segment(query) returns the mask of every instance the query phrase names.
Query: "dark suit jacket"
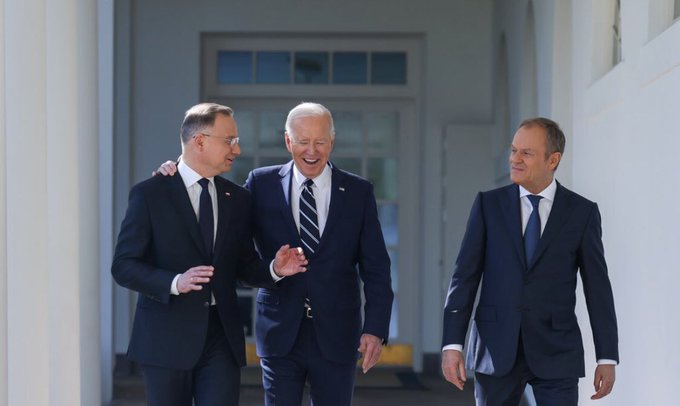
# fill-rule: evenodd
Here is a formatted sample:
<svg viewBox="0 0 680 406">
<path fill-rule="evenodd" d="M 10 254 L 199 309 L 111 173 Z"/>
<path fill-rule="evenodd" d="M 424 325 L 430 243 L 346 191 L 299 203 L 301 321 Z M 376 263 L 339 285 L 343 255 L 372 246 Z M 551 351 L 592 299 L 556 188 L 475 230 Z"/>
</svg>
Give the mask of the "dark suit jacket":
<svg viewBox="0 0 680 406">
<path fill-rule="evenodd" d="M 215 177 L 218 207 L 218 223 L 212 261 L 205 251 L 197 220 L 182 178 L 178 175 L 167 177 L 157 176 L 137 184 L 131 189 L 128 208 L 121 227 L 112 267 L 113 278 L 121 285 L 139 293 L 133 329 L 128 352 L 129 358 L 138 363 L 176 369 L 190 369 L 196 364 L 202 352 L 208 327 L 210 289 L 214 294 L 225 333 L 236 361 L 245 366 L 244 334 L 239 315 L 235 288 L 238 278 L 252 285 L 273 286 L 267 263 L 260 261 L 253 247 L 250 221 L 251 199 L 246 190 L 220 177 Z M 213 265 L 215 269 L 210 288 L 175 296 L 170 294 L 171 283 L 176 274 L 198 265 Z"/>
<path fill-rule="evenodd" d="M 482 286 L 468 344 L 467 367 L 481 373 L 500 376 L 509 372 L 515 361 L 520 333 L 525 349 L 525 357 L 532 372 L 539 377 L 549 379 L 584 376 L 584 358 L 582 340 L 575 312 L 577 272 L 580 272 L 594 339 L 597 358 L 618 360 L 618 336 L 612 291 L 608 277 L 601 237 L 601 221 L 597 205 L 563 187 L 558 182 L 554 203 L 531 264 L 526 263 L 523 244 L 519 192 L 517 184 L 478 194 L 473 206 L 450 285 L 444 316 L 443 345 L 463 343 L 480 281 Z"/>
<path fill-rule="evenodd" d="M 335 362 L 356 362 L 360 333 L 368 333 L 387 340 L 393 295 L 391 288 L 390 264 L 377 214 L 377 210 L 372 185 L 364 179 L 333 167 L 330 204 L 327 222 L 316 253 L 310 256 L 307 272 L 283 279 L 274 289 L 260 289 L 257 296 L 257 310 L 256 333 L 258 355 L 262 357 L 287 355 L 295 341 L 303 315 L 304 297 L 309 297 L 313 308 L 315 329 L 321 350 L 325 358 Z M 263 256 L 271 256 L 280 245 L 302 246 L 289 203 L 289 194 L 293 170 L 291 162 L 285 165 L 257 169 L 250 173 L 246 185 L 253 197 L 254 233 L 257 247 Z M 363 283 L 366 302 L 364 307 L 365 315 L 362 328 L 360 277 Z"/>
</svg>

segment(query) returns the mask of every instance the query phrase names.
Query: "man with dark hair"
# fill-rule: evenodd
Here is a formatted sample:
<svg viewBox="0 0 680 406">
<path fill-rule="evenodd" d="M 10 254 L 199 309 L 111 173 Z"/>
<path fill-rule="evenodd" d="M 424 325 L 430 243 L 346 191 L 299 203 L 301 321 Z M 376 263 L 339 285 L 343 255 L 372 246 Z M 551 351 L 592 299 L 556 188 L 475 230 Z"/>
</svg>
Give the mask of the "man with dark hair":
<svg viewBox="0 0 680 406">
<path fill-rule="evenodd" d="M 478 194 L 473 206 L 450 284 L 444 315 L 442 369 L 446 379 L 461 389 L 466 381 L 465 364 L 462 349 L 479 285 L 481 290 L 467 348 L 467 368 L 475 371 L 475 393 L 478 405 L 518 405 L 527 382 L 531 385 L 538 405 L 572 406 L 578 404 L 578 378 L 584 376 L 584 350 L 575 312 L 577 273 L 580 274 L 594 338 L 598 366 L 595 371 L 595 399 L 604 397 L 612 390 L 615 378 L 615 366 L 618 362 L 618 336 L 613 297 L 602 245 L 600 215 L 596 204 L 563 187 L 553 178 L 565 147 L 564 134 L 554 121 L 542 117 L 523 121 L 514 137 L 509 160 L 512 185 Z"/>
<path fill-rule="evenodd" d="M 272 254 L 271 263 L 261 261 L 253 248 L 250 195 L 246 190 L 218 176 L 230 170 L 234 160 L 240 153 L 237 127 L 230 108 L 212 103 L 195 105 L 186 112 L 181 129 L 182 153 L 178 168 L 179 176 L 151 178 L 136 185 L 130 190 L 129 205 L 121 227 L 112 266 L 113 277 L 120 285 L 140 293 L 128 353 L 130 359 L 140 364 L 144 375 L 148 404 L 160 406 L 192 406 L 229 405 L 239 404 L 240 366 L 245 365 L 244 336 L 238 313 L 236 289 L 237 279 L 255 286 L 274 287 L 272 272 L 278 278 L 305 271 L 306 260 L 301 249 L 285 245 Z"/>
</svg>

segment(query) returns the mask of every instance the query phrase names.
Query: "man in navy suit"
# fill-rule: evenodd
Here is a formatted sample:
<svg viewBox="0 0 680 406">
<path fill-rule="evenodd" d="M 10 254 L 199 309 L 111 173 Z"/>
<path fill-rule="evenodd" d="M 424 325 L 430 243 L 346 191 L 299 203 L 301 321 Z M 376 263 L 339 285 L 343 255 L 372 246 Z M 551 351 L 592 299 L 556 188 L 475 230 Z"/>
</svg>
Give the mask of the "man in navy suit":
<svg viewBox="0 0 680 406">
<path fill-rule="evenodd" d="M 112 266 L 112 274 L 119 284 L 140 293 L 128 353 L 130 359 L 140 364 L 144 375 L 148 404 L 162 406 L 192 406 L 201 406 L 238 404 L 241 366 L 245 364 L 244 337 L 242 325 L 239 319 L 235 287 L 238 279 L 252 285 L 274 287 L 273 277 L 291 276 L 305 270 L 306 261 L 300 249 L 287 246 L 268 252 L 271 264 L 260 260 L 252 244 L 251 199 L 246 190 L 218 176 L 231 169 L 233 161 L 240 153 L 237 127 L 229 107 L 204 102 L 187 110 L 181 129 L 182 155 L 178 168 L 180 176 L 151 178 L 134 186 L 130 193 L 128 209 L 122 224 Z"/>
<path fill-rule="evenodd" d="M 465 364 L 462 349 L 479 285 L 482 285 L 467 347 L 467 368 L 475 371 L 475 393 L 478 405 L 518 405 L 527 382 L 531 385 L 538 405 L 576 405 L 578 401 L 578 378 L 585 376 L 583 344 L 575 313 L 577 273 L 580 273 L 594 339 L 597 364 L 594 381 L 595 392 L 591 399 L 602 398 L 611 392 L 615 378 L 615 366 L 618 362 L 618 338 L 613 296 L 606 265 L 601 237 L 601 221 L 597 205 L 560 185 L 553 177 L 564 151 L 565 138 L 558 124 L 544 117 L 523 121 L 514 137 L 509 161 L 512 185 L 478 194 L 473 205 L 450 285 L 444 314 L 442 369 L 447 380 L 462 389 L 466 379 Z"/>
<path fill-rule="evenodd" d="M 284 278 L 273 288 L 261 288 L 257 296 L 256 338 L 258 355 L 261 359 L 266 405 L 300 405 L 305 382 L 309 380 L 312 404 L 322 406 L 351 404 L 358 351 L 363 354 L 362 370 L 365 374 L 378 361 L 383 343 L 387 340 L 393 295 L 391 288 L 390 263 L 379 222 L 372 185 L 364 179 L 333 166 L 329 161 L 335 137 L 332 115 L 322 104 L 303 103 L 290 110 L 286 123 L 285 144 L 293 159 L 287 164 L 257 169 L 250 173 L 246 185 L 253 197 L 254 231 L 256 245 L 261 255 L 270 256 L 278 245 L 289 244 L 302 246 L 309 262 L 306 273 Z M 362 282 L 365 301 L 362 324 L 360 281 Z"/>
</svg>

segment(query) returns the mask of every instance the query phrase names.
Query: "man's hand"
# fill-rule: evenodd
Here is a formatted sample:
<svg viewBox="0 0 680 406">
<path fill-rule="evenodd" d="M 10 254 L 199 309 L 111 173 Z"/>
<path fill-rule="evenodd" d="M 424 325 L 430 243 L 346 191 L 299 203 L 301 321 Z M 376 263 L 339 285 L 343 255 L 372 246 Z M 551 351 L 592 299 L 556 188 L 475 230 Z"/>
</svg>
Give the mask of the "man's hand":
<svg viewBox="0 0 680 406">
<path fill-rule="evenodd" d="M 615 365 L 607 364 L 601 364 L 596 367 L 594 379 L 594 388 L 596 393 L 590 398 L 594 400 L 602 398 L 608 395 L 612 391 L 615 380 Z"/>
<path fill-rule="evenodd" d="M 301 247 L 291 248 L 287 243 L 277 251 L 274 261 L 273 269 L 275 274 L 280 277 L 291 276 L 301 272 L 305 272 L 308 261 L 306 259 L 303 251 Z"/>
<path fill-rule="evenodd" d="M 197 266 L 189 269 L 182 274 L 180 276 L 177 281 L 177 291 L 182 294 L 197 290 L 202 290 L 203 288 L 202 284 L 210 283 L 210 279 L 213 275 L 214 267 L 210 266 Z"/>
<path fill-rule="evenodd" d="M 383 340 L 376 336 L 365 333 L 360 337 L 360 345 L 358 350 L 363 356 L 362 369 L 364 374 L 366 373 L 379 361 L 381 353 Z"/>
<path fill-rule="evenodd" d="M 461 352 L 456 350 L 444 350 L 442 356 L 442 370 L 446 380 L 455 385 L 458 389 L 463 390 L 466 379 L 465 365 L 464 358 Z"/>
<path fill-rule="evenodd" d="M 158 175 L 168 176 L 172 176 L 176 173 L 177 169 L 177 164 L 173 161 L 166 161 L 165 163 L 161 164 L 161 166 L 156 170 L 152 172 L 152 177 Z"/>
</svg>

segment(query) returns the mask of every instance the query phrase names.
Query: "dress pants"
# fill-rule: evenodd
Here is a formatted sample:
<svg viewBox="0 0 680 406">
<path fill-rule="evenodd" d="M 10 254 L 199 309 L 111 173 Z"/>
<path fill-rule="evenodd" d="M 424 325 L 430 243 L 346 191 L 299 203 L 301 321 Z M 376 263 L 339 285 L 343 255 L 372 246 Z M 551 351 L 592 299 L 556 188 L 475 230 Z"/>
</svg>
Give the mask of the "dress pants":
<svg viewBox="0 0 680 406">
<path fill-rule="evenodd" d="M 509 373 L 503 376 L 492 376 L 479 373 L 475 373 L 475 397 L 477 406 L 516 406 L 520 404 L 522 395 L 527 384 L 532 386 L 533 391 L 537 406 L 576 406 L 578 402 L 578 377 L 555 379 L 543 379 L 534 375 L 527 364 L 524 352 L 524 347 L 520 337 L 515 364 Z"/>
<path fill-rule="evenodd" d="M 240 379 L 240 367 L 234 359 L 220 320 L 216 306 L 210 306 L 209 329 L 202 355 L 194 368 L 190 370 L 176 370 L 148 365 L 141 366 L 144 377 L 148 406 L 192 406 L 192 398 L 195 406 L 214 406 L 237 405 L 239 401 Z"/>
<path fill-rule="evenodd" d="M 320 350 L 314 328 L 313 319 L 303 318 L 299 332 L 292 350 L 288 355 L 281 357 L 266 357 L 261 359 L 266 406 L 301 406 L 305 383 L 309 380 L 311 402 L 313 406 L 347 406 L 351 405 L 358 356 L 345 364 L 335 363 L 324 358 Z"/>
</svg>

